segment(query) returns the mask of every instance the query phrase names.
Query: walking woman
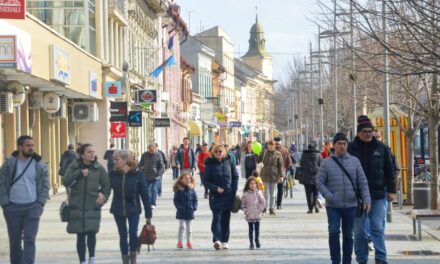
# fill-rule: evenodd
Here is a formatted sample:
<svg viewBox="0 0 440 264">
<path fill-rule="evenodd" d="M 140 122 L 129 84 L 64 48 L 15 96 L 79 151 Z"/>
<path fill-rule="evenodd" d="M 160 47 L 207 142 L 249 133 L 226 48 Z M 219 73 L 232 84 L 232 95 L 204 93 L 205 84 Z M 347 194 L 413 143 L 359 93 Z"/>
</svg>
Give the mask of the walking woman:
<svg viewBox="0 0 440 264">
<path fill-rule="evenodd" d="M 135 264 L 137 254 L 136 250 L 137 244 L 137 234 L 141 211 L 141 198 L 147 223 L 152 218 L 152 211 L 145 177 L 141 171 L 137 170 L 137 161 L 132 154 L 132 152 L 127 150 L 116 150 L 113 156 L 115 166 L 115 170 L 110 175 L 110 180 L 113 191 L 113 198 L 110 211 L 113 215 L 118 229 L 120 241 L 119 243 L 122 256 L 122 260 L 123 264 Z M 128 225 L 129 243 L 127 240 L 127 221 Z"/>
<path fill-rule="evenodd" d="M 277 186 L 277 184 L 283 182 L 285 171 L 283 168 L 283 161 L 282 156 L 280 152 L 275 150 L 275 144 L 273 140 L 267 141 L 267 150 L 263 152 L 259 156 L 255 156 L 258 162 L 263 162 L 263 167 L 260 172 L 265 188 L 264 195 L 266 202 L 266 207 L 263 211 L 264 214 L 268 206 L 271 215 L 277 215 L 274 208 L 275 204 L 275 189 Z"/>
<path fill-rule="evenodd" d="M 301 158 L 300 165 L 302 171 L 299 182 L 304 185 L 305 189 L 306 197 L 308 205 L 308 209 L 307 213 L 312 214 L 314 209 L 316 214 L 320 212 L 317 206 L 318 190 L 316 184 L 316 180 L 322 160 L 320 153 L 317 149 L 317 146 L 315 142 L 313 142 L 308 145 L 308 149 L 303 151 L 303 154 Z"/>
<path fill-rule="evenodd" d="M 336 152 L 324 160 L 320 169 L 317 184 L 319 190 L 326 200 L 326 206 L 328 222 L 329 244 L 331 260 L 333 264 L 337 264 L 341 263 L 341 255 L 340 234 L 341 226 L 343 235 L 342 250 L 343 254 L 342 261 L 343 264 L 350 264 L 352 260 L 353 244 L 353 229 L 355 218 L 359 212 L 358 207 L 358 199 L 362 199 L 362 213 L 368 214 L 371 207 L 371 200 L 367 180 L 360 162 L 356 157 L 352 156 L 347 152 L 348 140 L 344 133 L 338 133 L 334 136 L 333 143 Z"/>
<path fill-rule="evenodd" d="M 96 235 L 99 231 L 101 216 L 101 208 L 107 200 L 110 194 L 110 183 L 108 175 L 104 167 L 98 163 L 94 147 L 90 144 L 82 144 L 79 149 L 79 159 L 71 164 L 68 168 L 63 178 L 63 184 L 70 189 L 69 206 L 70 210 L 69 215 L 70 216 L 67 227 L 68 234 L 77 234 L 77 251 L 79 258 L 81 264 L 85 264 L 86 254 L 86 240 L 89 253 L 89 264 L 95 264 Z"/>
<path fill-rule="evenodd" d="M 230 216 L 238 186 L 238 174 L 235 163 L 233 162 L 231 158 L 225 151 L 223 145 L 215 145 L 212 149 L 211 154 L 212 155 L 205 160 L 205 169 L 203 183 L 209 190 L 209 203 L 213 216 L 211 228 L 213 235 L 214 248 L 218 251 L 221 247 L 228 250 L 229 246 L 228 244 L 230 229 Z"/>
<path fill-rule="evenodd" d="M 242 176 L 240 177 L 245 177 L 246 179 L 251 176 L 253 171 L 257 169 L 256 164 L 256 158 L 252 150 L 252 142 L 248 141 L 246 144 L 242 153 L 241 164 L 241 170 Z"/>
</svg>

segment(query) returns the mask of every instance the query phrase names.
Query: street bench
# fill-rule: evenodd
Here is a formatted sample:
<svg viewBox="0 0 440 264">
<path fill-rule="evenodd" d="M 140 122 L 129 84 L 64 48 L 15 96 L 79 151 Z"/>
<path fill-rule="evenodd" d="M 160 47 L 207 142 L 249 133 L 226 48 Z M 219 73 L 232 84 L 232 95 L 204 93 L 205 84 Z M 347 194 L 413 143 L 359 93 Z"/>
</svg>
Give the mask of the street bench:
<svg viewBox="0 0 440 264">
<path fill-rule="evenodd" d="M 420 209 L 416 210 L 412 210 L 411 212 L 411 216 L 413 220 L 413 234 L 418 236 L 417 237 L 420 242 L 422 238 L 421 222 L 424 221 L 440 220 L 440 210 Z M 417 225 L 417 233 L 416 230 L 416 223 Z"/>
</svg>

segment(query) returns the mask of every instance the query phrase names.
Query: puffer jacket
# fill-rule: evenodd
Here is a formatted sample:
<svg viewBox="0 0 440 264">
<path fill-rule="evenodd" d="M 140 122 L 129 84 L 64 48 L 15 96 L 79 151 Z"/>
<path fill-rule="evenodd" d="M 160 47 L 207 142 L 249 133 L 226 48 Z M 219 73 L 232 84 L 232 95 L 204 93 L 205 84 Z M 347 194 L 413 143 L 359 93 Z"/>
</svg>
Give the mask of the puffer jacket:
<svg viewBox="0 0 440 264">
<path fill-rule="evenodd" d="M 109 174 L 112 191 L 113 189 L 113 197 L 110 210 L 110 213 L 119 216 L 128 216 L 141 213 L 141 205 L 140 198 L 142 198 L 142 203 L 144 208 L 145 218 L 152 218 L 152 213 L 149 194 L 147 188 L 146 180 L 142 172 L 136 170 L 132 170 L 124 174 L 118 171 L 113 171 Z"/>
<path fill-rule="evenodd" d="M 236 194 L 238 186 L 238 174 L 236 166 L 232 161 L 228 154 L 222 161 L 212 157 L 208 157 L 205 161 L 205 169 L 203 183 L 210 191 L 209 194 L 209 203 L 211 210 L 232 210 L 233 206 L 234 198 Z M 221 187 L 225 191 L 222 193 L 218 193 L 217 188 Z"/>
<path fill-rule="evenodd" d="M 332 157 L 336 157 L 340 164 L 346 169 L 353 181 L 353 182 L 358 189 L 363 203 L 371 204 L 371 200 L 367 181 L 361 165 L 357 158 L 347 153 L 344 156 L 340 157 L 334 154 L 330 157 L 323 160 L 319 171 L 319 175 L 317 181 L 317 185 L 319 192 L 323 195 L 326 200 L 326 206 L 336 208 L 342 208 L 357 207 L 357 200 L 355 192 L 351 183 L 347 176 L 334 160 Z"/>
<path fill-rule="evenodd" d="M 147 151 L 147 152 L 143 153 L 141 157 L 141 159 L 138 166 L 140 167 L 147 181 L 159 180 L 161 176 L 164 172 L 165 167 L 164 162 L 162 156 L 159 152 L 156 152 L 152 154 Z"/>
<path fill-rule="evenodd" d="M 15 173 L 18 151 L 14 151 L 10 157 L 6 159 L 2 166 L 0 170 L 0 207 L 6 206 L 10 202 L 9 197 L 12 182 L 16 172 Z M 43 207 L 49 198 L 49 183 L 48 168 L 47 166 L 40 156 L 34 153 L 32 158 L 33 158 L 35 162 L 36 180 L 36 188 L 37 202 Z"/>
<path fill-rule="evenodd" d="M 271 151 L 267 150 L 263 152 L 258 156 L 256 156 L 258 163 L 262 162 L 263 163 L 263 167 L 260 174 L 263 181 L 264 182 L 278 182 L 282 176 L 283 178 L 285 174 L 285 173 L 282 156 L 280 152 L 276 151 Z"/>
<path fill-rule="evenodd" d="M 77 233 L 85 233 L 90 232 L 95 233 L 99 232 L 101 216 L 101 207 L 96 202 L 99 192 L 103 194 L 107 201 L 111 190 L 109 177 L 104 167 L 95 160 L 91 165 L 87 166 L 82 163 L 75 161 L 69 166 L 63 178 L 63 183 L 66 187 L 70 187 L 69 208 L 69 219 L 67 227 L 67 232 L 72 234 Z M 87 177 L 83 177 L 82 170 L 87 167 L 89 168 L 89 174 Z"/>
<path fill-rule="evenodd" d="M 266 205 L 266 202 L 264 198 L 263 194 L 260 190 L 252 191 L 248 191 L 244 192 L 242 197 L 241 200 L 241 208 L 243 211 L 245 215 L 245 219 L 249 222 L 257 221 L 261 220 L 261 215 Z"/>
<path fill-rule="evenodd" d="M 175 191 L 173 201 L 176 208 L 177 209 L 176 214 L 176 219 L 189 220 L 194 219 L 194 213 L 197 209 L 198 203 L 197 195 L 192 185 L 188 187 L 177 184 L 179 185 Z"/>
<path fill-rule="evenodd" d="M 316 183 L 316 177 L 317 177 L 322 160 L 322 158 L 318 150 L 312 149 L 308 149 L 310 150 L 304 150 L 301 159 L 300 163 L 301 171 L 301 175 L 299 181 L 301 184 L 310 185 L 315 185 Z"/>
</svg>

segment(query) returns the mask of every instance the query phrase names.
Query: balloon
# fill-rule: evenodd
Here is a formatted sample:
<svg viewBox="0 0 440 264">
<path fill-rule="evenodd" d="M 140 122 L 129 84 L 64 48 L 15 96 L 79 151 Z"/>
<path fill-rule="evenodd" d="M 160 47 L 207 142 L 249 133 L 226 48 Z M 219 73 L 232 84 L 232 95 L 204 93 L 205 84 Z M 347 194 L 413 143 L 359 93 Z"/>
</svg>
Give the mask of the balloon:
<svg viewBox="0 0 440 264">
<path fill-rule="evenodd" d="M 257 154 L 258 155 L 262 152 L 263 148 L 261 144 L 262 143 L 256 142 L 255 141 L 252 145 L 252 149 L 253 153 Z"/>
</svg>

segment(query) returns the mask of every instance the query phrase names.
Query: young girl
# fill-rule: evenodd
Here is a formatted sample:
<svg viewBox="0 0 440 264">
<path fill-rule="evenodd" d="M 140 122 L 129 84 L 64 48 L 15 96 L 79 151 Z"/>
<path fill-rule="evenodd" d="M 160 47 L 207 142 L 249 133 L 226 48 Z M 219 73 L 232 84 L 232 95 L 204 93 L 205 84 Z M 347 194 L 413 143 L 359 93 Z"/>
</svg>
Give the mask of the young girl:
<svg viewBox="0 0 440 264">
<path fill-rule="evenodd" d="M 255 170 L 253 171 L 251 176 L 255 177 L 256 178 L 257 188 L 259 190 L 263 193 L 264 193 L 265 187 L 263 182 L 257 170 Z"/>
<path fill-rule="evenodd" d="M 187 241 L 187 245 L 188 249 L 192 249 L 191 235 L 192 233 L 192 219 L 194 219 L 194 213 L 197 209 L 198 201 L 196 193 L 194 189 L 195 181 L 191 174 L 184 172 L 180 176 L 173 186 L 174 196 L 174 204 L 177 210 L 176 215 L 176 219 L 179 219 L 179 224 L 178 239 L 177 248 L 183 248 L 182 239 L 186 229 Z"/>
<path fill-rule="evenodd" d="M 249 231 L 250 249 L 254 249 L 254 244 L 253 235 L 255 229 L 255 247 L 260 248 L 259 234 L 259 230 L 262 211 L 263 211 L 265 206 L 266 202 L 262 193 L 257 187 L 257 182 L 255 177 L 252 176 L 247 179 L 244 189 L 244 192 L 241 201 L 242 202 L 241 207 L 245 215 L 246 221 L 248 221 Z"/>
</svg>

